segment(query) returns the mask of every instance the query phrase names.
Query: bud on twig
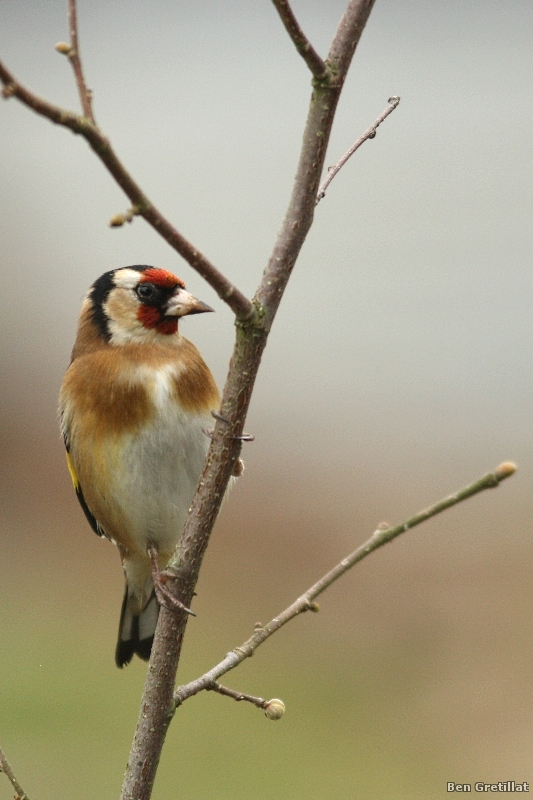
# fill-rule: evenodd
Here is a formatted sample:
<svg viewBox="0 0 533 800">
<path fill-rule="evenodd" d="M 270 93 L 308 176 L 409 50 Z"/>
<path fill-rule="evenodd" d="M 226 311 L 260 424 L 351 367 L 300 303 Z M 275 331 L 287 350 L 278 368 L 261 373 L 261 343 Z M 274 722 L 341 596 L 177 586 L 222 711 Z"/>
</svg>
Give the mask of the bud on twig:
<svg viewBox="0 0 533 800">
<path fill-rule="evenodd" d="M 60 53 L 67 56 L 71 54 L 72 50 L 72 48 L 68 43 L 64 42 L 58 42 L 55 46 L 55 50 Z"/>
<path fill-rule="evenodd" d="M 110 218 L 109 223 L 110 227 L 119 227 L 123 225 L 128 220 L 125 214 L 119 213 L 121 214 L 117 214 Z"/>
<path fill-rule="evenodd" d="M 266 717 L 271 720 L 277 720 L 281 719 L 284 714 L 285 710 L 285 705 L 282 700 L 278 699 L 272 699 L 267 702 L 264 708 L 264 712 Z"/>
<path fill-rule="evenodd" d="M 502 480 L 510 476 L 517 470 L 517 466 L 512 462 L 503 462 L 495 469 L 494 474 L 498 480 Z"/>
<path fill-rule="evenodd" d="M 131 223 L 135 215 L 140 214 L 140 206 L 135 205 L 123 213 L 119 213 L 113 216 L 109 221 L 110 227 L 119 227 L 123 225 L 127 222 Z"/>
</svg>

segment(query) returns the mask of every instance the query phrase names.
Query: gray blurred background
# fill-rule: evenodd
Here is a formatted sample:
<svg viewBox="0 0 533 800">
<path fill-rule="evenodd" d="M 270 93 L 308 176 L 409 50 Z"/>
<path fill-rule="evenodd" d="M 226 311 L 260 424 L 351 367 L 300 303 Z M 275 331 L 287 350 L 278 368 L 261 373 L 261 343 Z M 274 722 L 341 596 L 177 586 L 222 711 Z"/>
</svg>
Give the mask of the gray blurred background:
<svg viewBox="0 0 533 800">
<path fill-rule="evenodd" d="M 283 698 L 289 711 L 275 726 L 254 709 L 211 694 L 189 700 L 171 727 L 154 794 L 155 800 L 376 798 L 429 800 L 446 796 L 446 782 L 531 781 L 531 629 L 532 323 L 533 6 L 525 0 L 469 0 L 463 3 L 378 0 L 357 51 L 339 108 L 326 163 L 332 164 L 379 114 L 391 94 L 401 95 L 401 105 L 336 178 L 321 204 L 273 329 L 247 423 L 257 440 L 244 449 L 247 470 L 224 509 L 206 557 L 179 677 L 183 683 L 208 669 L 248 636 L 257 620 L 266 622 L 371 533 L 380 520 L 397 522 L 511 458 L 521 469 L 511 480 L 432 521 L 373 555 L 321 598 L 321 614 L 301 617 L 272 639 L 225 682 L 242 691 Z M 181 330 L 196 343 L 222 384 L 233 342 L 232 316 L 208 286 L 141 220 L 112 231 L 107 220 L 129 204 L 83 141 L 10 100 L 0 105 L 1 406 L 0 740 L 30 797 L 118 797 L 146 667 L 138 661 L 119 673 L 112 660 L 123 584 L 118 554 L 90 531 L 71 491 L 55 420 L 57 390 L 68 363 L 81 297 L 102 271 L 130 264 L 153 264 L 175 272 L 218 313 L 185 321 Z M 81 51 L 98 121 L 150 199 L 245 292 L 254 292 L 288 202 L 309 95 L 310 77 L 268 0 L 79 2 Z M 52 47 L 69 36 L 64 2 L 1 0 L 0 57 L 23 82 L 53 102 L 79 109 L 68 61 Z M 340 0 L 294 0 L 294 11 L 324 57 L 345 3 Z M 13 796 L 4 778 L 0 800 Z"/>
</svg>

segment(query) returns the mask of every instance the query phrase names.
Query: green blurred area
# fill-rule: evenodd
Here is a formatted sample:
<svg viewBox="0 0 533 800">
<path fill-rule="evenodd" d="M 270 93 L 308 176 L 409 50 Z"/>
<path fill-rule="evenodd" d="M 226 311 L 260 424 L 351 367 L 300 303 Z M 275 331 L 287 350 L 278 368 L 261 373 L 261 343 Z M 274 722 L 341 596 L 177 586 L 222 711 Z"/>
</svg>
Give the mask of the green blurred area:
<svg viewBox="0 0 533 800">
<path fill-rule="evenodd" d="M 531 596 L 523 590 L 530 585 L 531 552 L 510 535 L 504 547 L 496 531 L 510 509 L 511 480 L 495 492 L 487 492 L 372 555 L 321 597 L 321 613 L 300 616 L 263 645 L 252 659 L 224 678 L 227 685 L 256 695 L 282 698 L 288 708 L 281 722 L 268 721 L 256 708 L 211 693 L 192 698 L 176 713 L 165 747 L 153 797 L 192 800 L 207 798 L 389 798 L 396 800 L 443 798 L 447 780 L 529 780 Z M 34 458 L 10 459 L 11 476 L 26 493 L 27 503 L 6 496 L 1 507 L 10 511 L 4 533 L 0 581 L 2 657 L 0 661 L 0 739 L 27 793 L 40 799 L 118 797 L 137 714 L 146 665 L 137 660 L 120 672 L 112 663 L 122 588 L 122 578 L 116 549 L 91 533 L 70 489 L 59 442 L 52 437 L 34 449 Z M 195 606 L 198 616 L 189 623 L 178 682 L 196 678 L 249 636 L 255 621 L 267 622 L 368 534 L 372 520 L 349 521 L 350 485 L 336 485 L 343 502 L 324 513 L 327 497 L 291 488 L 291 475 L 258 475 L 258 457 L 249 449 L 248 468 L 225 507 L 204 564 Z M 10 798 L 13 793 L 6 781 L 0 783 L 0 798 Z"/>
</svg>

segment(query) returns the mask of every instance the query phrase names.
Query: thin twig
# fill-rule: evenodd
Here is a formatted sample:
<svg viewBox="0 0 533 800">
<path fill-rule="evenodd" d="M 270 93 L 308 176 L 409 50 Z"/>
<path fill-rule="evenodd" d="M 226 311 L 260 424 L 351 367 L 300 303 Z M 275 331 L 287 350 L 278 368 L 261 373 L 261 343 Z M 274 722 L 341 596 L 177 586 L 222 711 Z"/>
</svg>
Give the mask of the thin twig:
<svg viewBox="0 0 533 800">
<path fill-rule="evenodd" d="M 0 771 L 3 771 L 6 775 L 16 793 L 15 800 L 29 800 L 28 796 L 24 791 L 20 785 L 14 774 L 10 764 L 1 748 L 0 749 Z"/>
<path fill-rule="evenodd" d="M 17 80 L 7 68 L 0 61 L 0 81 L 4 87 L 2 93 L 3 98 L 15 97 L 37 113 L 85 138 L 90 146 L 131 201 L 137 212 L 141 216 L 209 283 L 223 301 L 227 303 L 240 320 L 248 320 L 254 317 L 255 309 L 251 301 L 195 247 L 180 233 L 174 227 L 150 201 L 116 155 L 109 141 L 99 128 L 85 117 L 63 109 L 50 103 L 32 92 Z"/>
<path fill-rule="evenodd" d="M 229 697 L 237 701 L 247 701 L 260 708 L 264 708 L 269 701 L 262 698 L 235 691 L 216 682 L 214 682 L 211 686 L 207 687 L 207 691 L 214 691 L 218 693 Z"/>
<path fill-rule="evenodd" d="M 201 691 L 211 689 L 219 678 L 236 667 L 245 659 L 252 656 L 257 648 L 273 634 L 288 622 L 304 611 L 319 611 L 318 606 L 313 602 L 316 598 L 357 563 L 388 542 L 432 517 L 486 489 L 497 487 L 501 481 L 510 476 L 516 471 L 516 466 L 510 462 L 504 462 L 491 472 L 454 494 L 417 513 L 406 521 L 393 527 L 378 528 L 369 539 L 327 573 L 286 609 L 264 626 L 257 626 L 252 636 L 241 645 L 230 651 L 220 663 L 203 675 L 187 684 L 178 687 L 173 695 L 177 705 Z"/>
<path fill-rule="evenodd" d="M 286 29 L 296 48 L 305 61 L 315 78 L 319 80 L 325 77 L 327 70 L 327 66 L 315 50 L 303 31 L 300 26 L 290 6 L 288 0 L 272 0 L 275 7 Z"/>
<path fill-rule="evenodd" d="M 92 124 L 96 125 L 92 109 L 92 92 L 87 86 L 84 78 L 79 48 L 78 36 L 76 0 L 68 0 L 68 11 L 70 35 L 70 49 L 67 55 L 73 69 L 77 85 L 84 116 L 89 119 Z"/>
<path fill-rule="evenodd" d="M 329 168 L 328 173 L 321 185 L 317 194 L 316 203 L 318 203 L 325 195 L 328 186 L 336 175 L 348 160 L 363 143 L 367 140 L 375 137 L 377 128 L 392 112 L 398 105 L 400 101 L 400 97 L 394 96 L 388 99 L 389 105 L 374 122 L 350 148 L 342 157 L 335 166 Z"/>
<path fill-rule="evenodd" d="M 275 698 L 268 700 L 233 690 L 218 683 L 214 682 L 213 684 L 207 687 L 207 691 L 214 691 L 218 693 L 231 698 L 237 701 L 246 701 L 254 705 L 259 708 L 264 710 L 266 717 L 272 720 L 278 720 L 283 717 L 285 710 L 285 705 L 282 700 Z"/>
</svg>

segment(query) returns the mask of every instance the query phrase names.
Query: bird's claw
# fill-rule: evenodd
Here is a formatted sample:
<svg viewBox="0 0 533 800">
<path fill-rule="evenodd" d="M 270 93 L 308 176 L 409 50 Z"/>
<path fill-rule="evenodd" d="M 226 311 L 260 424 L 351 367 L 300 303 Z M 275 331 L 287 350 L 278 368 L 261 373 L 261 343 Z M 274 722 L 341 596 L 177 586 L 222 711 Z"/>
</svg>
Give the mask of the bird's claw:
<svg viewBox="0 0 533 800">
<path fill-rule="evenodd" d="M 160 572 L 157 557 L 157 549 L 152 545 L 148 547 L 148 553 L 150 557 L 152 568 L 152 578 L 156 597 L 160 605 L 163 605 L 170 610 L 181 611 L 193 616 L 197 616 L 194 612 L 186 606 L 169 590 L 165 584 L 170 579 L 176 579 L 177 576 L 166 570 Z"/>
</svg>

